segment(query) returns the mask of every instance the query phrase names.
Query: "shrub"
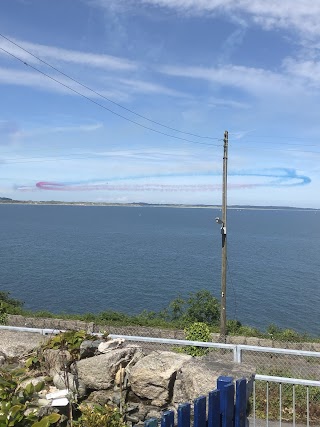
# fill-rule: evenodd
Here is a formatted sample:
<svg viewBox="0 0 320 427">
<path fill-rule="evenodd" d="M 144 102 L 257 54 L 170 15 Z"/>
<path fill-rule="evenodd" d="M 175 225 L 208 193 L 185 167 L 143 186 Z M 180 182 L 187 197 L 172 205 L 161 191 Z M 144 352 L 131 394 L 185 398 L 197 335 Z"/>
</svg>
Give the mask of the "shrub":
<svg viewBox="0 0 320 427">
<path fill-rule="evenodd" d="M 114 408 L 107 405 L 103 406 L 99 405 L 90 406 L 85 404 L 79 406 L 80 412 L 81 410 L 81 415 L 77 422 L 73 423 L 79 427 L 126 427 L 123 417 L 117 408 Z"/>
<path fill-rule="evenodd" d="M 60 415 L 56 414 L 52 414 L 43 418 L 39 422 L 35 410 L 33 410 L 33 401 L 35 394 L 42 390 L 45 384 L 41 382 L 34 386 L 31 382 L 23 388 L 20 387 L 21 382 L 24 378 L 24 370 L 14 370 L 10 372 L 3 369 L 0 373 L 0 427 L 48 427 L 53 424 L 56 424 L 60 419 Z"/>
<path fill-rule="evenodd" d="M 185 329 L 186 339 L 192 341 L 198 341 L 207 342 L 211 341 L 211 336 L 209 328 L 205 323 L 201 322 L 196 322 L 191 325 Z M 192 346 L 187 346 L 184 351 L 188 354 L 192 356 L 202 356 L 208 353 L 209 349 L 204 347 Z"/>
</svg>

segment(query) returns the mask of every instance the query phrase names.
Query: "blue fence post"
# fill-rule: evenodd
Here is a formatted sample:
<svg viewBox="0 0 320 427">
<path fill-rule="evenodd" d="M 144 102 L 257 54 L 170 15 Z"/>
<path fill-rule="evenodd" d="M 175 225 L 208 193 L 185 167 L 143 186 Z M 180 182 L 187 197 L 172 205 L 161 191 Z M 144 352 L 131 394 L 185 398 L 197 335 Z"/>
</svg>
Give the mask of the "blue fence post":
<svg viewBox="0 0 320 427">
<path fill-rule="evenodd" d="M 188 403 L 184 403 L 186 404 L 180 404 L 178 407 L 178 427 L 190 427 L 191 409 L 191 405 Z"/>
<path fill-rule="evenodd" d="M 206 397 L 204 396 L 200 396 L 200 397 L 194 400 L 194 427 L 206 427 Z"/>
<path fill-rule="evenodd" d="M 220 402 L 221 424 L 222 427 L 233 427 L 234 411 L 234 391 L 233 378 L 226 376 L 220 376 L 217 381 L 218 390 L 220 390 Z"/>
<path fill-rule="evenodd" d="M 167 411 L 162 414 L 161 423 L 161 427 L 174 427 L 174 412 L 172 411 Z"/>
<path fill-rule="evenodd" d="M 221 423 L 220 410 L 220 391 L 218 390 L 214 390 L 210 392 L 209 391 L 208 406 L 208 427 L 220 427 Z"/>
<path fill-rule="evenodd" d="M 152 418 L 147 420 L 144 422 L 144 427 L 157 427 L 158 423 L 158 420 L 156 418 Z"/>
<path fill-rule="evenodd" d="M 236 394 L 235 415 L 235 427 L 245 427 L 246 423 L 246 417 L 247 395 L 247 388 L 246 379 L 244 378 L 236 381 Z"/>
</svg>

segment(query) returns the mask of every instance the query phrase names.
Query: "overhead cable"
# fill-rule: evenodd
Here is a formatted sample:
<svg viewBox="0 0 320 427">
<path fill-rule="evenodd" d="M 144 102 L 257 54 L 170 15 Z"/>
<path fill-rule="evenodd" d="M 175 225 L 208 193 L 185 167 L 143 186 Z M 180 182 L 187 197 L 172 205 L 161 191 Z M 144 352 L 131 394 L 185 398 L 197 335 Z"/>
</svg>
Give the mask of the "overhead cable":
<svg viewBox="0 0 320 427">
<path fill-rule="evenodd" d="M 47 66 L 51 68 L 62 75 L 98 96 L 138 117 L 157 125 L 176 132 L 198 138 L 205 139 L 218 140 L 221 138 L 205 136 L 179 130 L 179 129 L 168 126 L 158 121 L 156 121 L 138 113 L 133 110 L 126 107 L 114 101 L 97 91 L 82 83 L 59 69 L 53 66 L 39 57 L 12 40 L 0 33 L 0 36 L 11 43 L 30 55 Z M 36 71 L 41 72 L 41 71 L 30 65 L 20 58 L 16 57 L 11 53 L 2 48 L 2 50 L 11 55 L 25 64 L 35 69 Z M 127 118 L 124 118 L 147 129 L 155 131 L 155 130 L 137 123 Z M 123 118 L 124 117 L 108 109 L 108 111 L 112 112 Z M 44 73 L 46 76 L 52 78 Z M 65 85 L 65 86 L 72 90 L 72 89 Z M 64 83 L 58 82 L 62 84 Z M 163 134 L 167 136 L 169 135 Z"/>
</svg>

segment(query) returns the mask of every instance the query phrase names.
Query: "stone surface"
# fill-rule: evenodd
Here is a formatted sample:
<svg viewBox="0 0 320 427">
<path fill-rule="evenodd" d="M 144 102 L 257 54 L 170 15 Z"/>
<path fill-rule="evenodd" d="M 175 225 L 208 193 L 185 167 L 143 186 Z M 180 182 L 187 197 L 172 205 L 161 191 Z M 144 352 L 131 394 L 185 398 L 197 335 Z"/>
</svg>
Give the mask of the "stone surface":
<svg viewBox="0 0 320 427">
<path fill-rule="evenodd" d="M 0 351 L 0 366 L 4 364 L 6 361 L 6 357 L 5 353 L 4 353 Z"/>
<path fill-rule="evenodd" d="M 48 349 L 43 352 L 44 362 L 45 360 L 45 366 L 47 371 L 50 376 L 53 376 L 62 370 L 64 370 L 65 366 L 72 360 L 71 354 L 66 350 L 50 349 Z"/>
<path fill-rule="evenodd" d="M 131 369 L 129 381 L 133 392 L 140 397 L 151 400 L 152 405 L 161 407 L 170 401 L 172 394 L 177 371 L 181 369 L 186 362 L 190 361 L 193 357 L 186 355 L 178 354 L 166 351 L 161 352 L 153 352 L 140 360 Z"/>
<path fill-rule="evenodd" d="M 105 390 L 110 388 L 113 386 L 116 373 L 119 369 L 121 364 L 124 368 L 128 364 L 138 349 L 138 346 L 131 345 L 130 347 L 113 350 L 105 354 L 98 355 L 91 358 L 80 360 L 77 364 L 77 369 L 78 377 L 86 384 L 87 388 L 95 390 Z"/>
<path fill-rule="evenodd" d="M 38 333 L 20 332 L 5 330 L 0 330 L 0 351 L 5 354 L 6 358 L 18 358 L 31 352 L 34 348 L 38 347 L 48 339 L 48 338 Z"/>
<path fill-rule="evenodd" d="M 177 374 L 176 380 L 174 386 L 173 397 L 172 402 L 176 408 L 178 404 L 185 402 L 192 402 L 193 400 L 201 395 L 206 395 L 212 390 L 216 388 L 217 382 L 217 378 L 222 375 L 225 376 L 231 376 L 236 379 L 242 378 L 246 378 L 249 383 L 247 388 L 250 394 L 250 385 L 253 381 L 256 369 L 251 366 L 243 364 L 237 364 L 219 360 L 215 360 L 211 355 L 200 358 L 194 358 L 183 365 Z"/>
<path fill-rule="evenodd" d="M 86 394 L 86 386 L 84 382 L 80 380 L 74 375 L 70 373 L 67 374 L 67 376 L 64 372 L 60 372 L 56 374 L 55 374 L 53 378 L 53 382 L 56 388 L 60 389 L 58 390 L 68 389 L 75 393 L 77 393 L 78 398 L 83 398 Z"/>
<path fill-rule="evenodd" d="M 88 398 L 89 399 L 86 399 L 85 403 L 93 403 L 97 404 L 104 405 L 110 402 L 112 402 L 112 398 L 114 393 L 112 389 L 108 390 L 99 390 L 91 392 Z"/>
<path fill-rule="evenodd" d="M 99 346 L 98 347 L 98 351 L 101 353 L 107 353 L 115 349 L 122 347 L 125 341 L 124 339 L 113 339 L 105 342 L 101 342 Z"/>
<path fill-rule="evenodd" d="M 81 343 L 80 348 L 80 359 L 89 358 L 87 357 L 92 357 L 98 354 L 98 349 L 99 345 L 104 341 L 100 340 L 85 340 Z"/>
</svg>

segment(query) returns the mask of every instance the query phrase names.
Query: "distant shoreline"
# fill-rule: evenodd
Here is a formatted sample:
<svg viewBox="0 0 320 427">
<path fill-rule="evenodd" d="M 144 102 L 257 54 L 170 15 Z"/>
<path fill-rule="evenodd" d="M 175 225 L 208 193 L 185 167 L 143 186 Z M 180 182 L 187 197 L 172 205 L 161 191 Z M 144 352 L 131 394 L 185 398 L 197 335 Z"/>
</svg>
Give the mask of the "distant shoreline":
<svg viewBox="0 0 320 427">
<path fill-rule="evenodd" d="M 177 204 L 165 204 L 139 203 L 119 203 L 97 202 L 74 202 L 52 201 L 26 201 L 12 200 L 5 198 L 0 198 L 0 205 L 33 205 L 37 206 L 41 205 L 54 206 L 92 206 L 115 207 L 136 207 L 169 208 L 205 209 L 221 210 L 221 206 L 217 205 L 206 205 L 198 204 L 200 205 Z M 280 211 L 284 210 L 301 211 L 308 211 L 315 212 L 320 211 L 320 209 L 314 208 L 307 208 L 284 206 L 270 206 L 230 205 L 227 210 L 261 210 Z"/>
</svg>

